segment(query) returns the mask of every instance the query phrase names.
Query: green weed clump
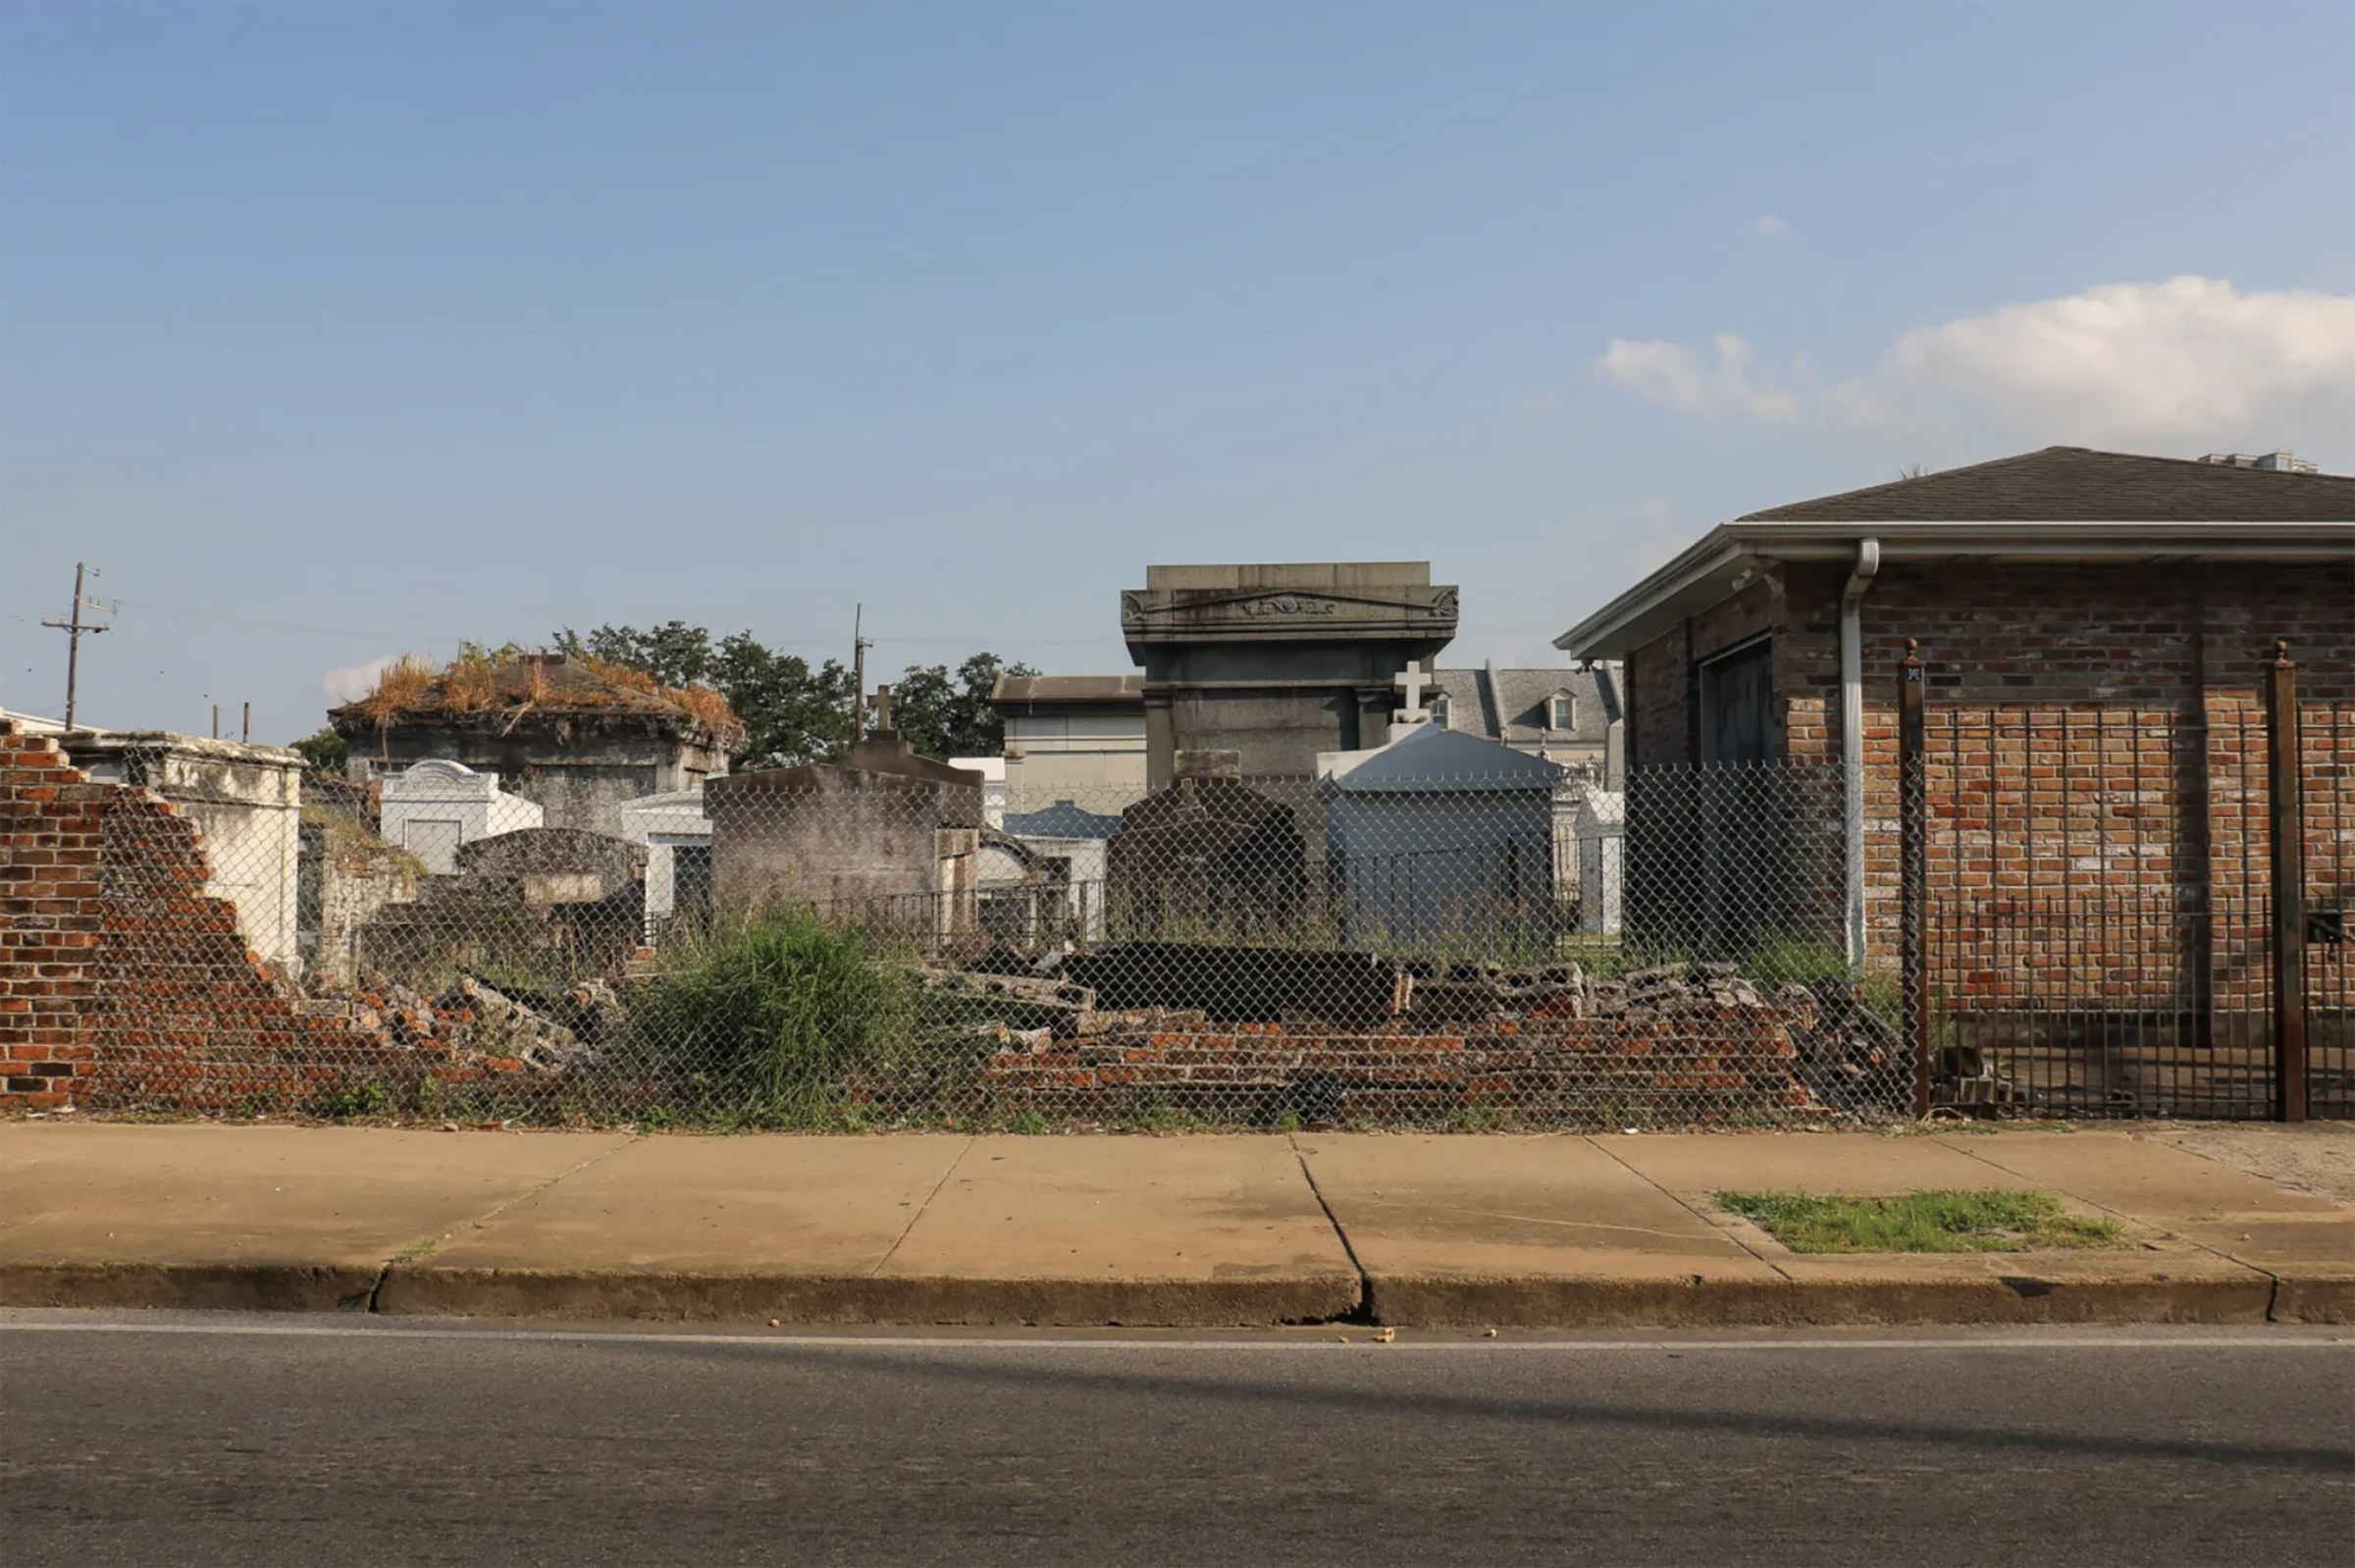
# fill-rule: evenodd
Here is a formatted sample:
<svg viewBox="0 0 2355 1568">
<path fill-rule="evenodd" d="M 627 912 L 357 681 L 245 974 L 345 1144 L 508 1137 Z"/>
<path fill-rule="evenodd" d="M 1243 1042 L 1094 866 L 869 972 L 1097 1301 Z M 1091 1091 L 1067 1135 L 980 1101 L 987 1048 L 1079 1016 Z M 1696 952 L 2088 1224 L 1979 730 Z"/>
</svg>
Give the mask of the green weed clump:
<svg viewBox="0 0 2355 1568">
<path fill-rule="evenodd" d="M 1828 979 L 1846 980 L 1855 984 L 1858 1004 L 1894 1024 L 1903 1019 L 1903 999 L 1894 977 L 1877 969 L 1857 970 L 1837 949 L 1786 937 L 1769 939 L 1754 951 L 1744 969 L 1753 979 L 1769 984 L 1796 982 L 1810 985 Z"/>
<path fill-rule="evenodd" d="M 629 1009 L 629 1053 L 637 1067 L 667 1069 L 666 1076 L 696 1087 L 696 1098 L 771 1125 L 824 1124 L 834 1116 L 851 1075 L 886 1062 L 907 1045 L 917 1019 L 917 995 L 912 975 L 877 952 L 863 933 L 831 927 L 806 913 L 782 912 L 694 939 L 668 955 L 658 975 L 633 991 Z"/>
<path fill-rule="evenodd" d="M 313 1100 L 308 1108 L 312 1114 L 326 1119 L 341 1121 L 389 1114 L 392 1109 L 392 1097 L 384 1084 L 370 1080 L 344 1085 L 322 1093 Z"/>
<path fill-rule="evenodd" d="M 2014 1252 L 2044 1248 L 2099 1248 L 2125 1245 L 2125 1234 L 2115 1220 L 2071 1215 L 2055 1195 L 2041 1191 L 2003 1189 L 1963 1190 L 1924 1190 L 1896 1196 L 1817 1195 L 1801 1192 L 1716 1193 L 1718 1208 L 1753 1222 L 1792 1251 L 1804 1253 L 1908 1252 L 1912 1253 Z"/>
</svg>

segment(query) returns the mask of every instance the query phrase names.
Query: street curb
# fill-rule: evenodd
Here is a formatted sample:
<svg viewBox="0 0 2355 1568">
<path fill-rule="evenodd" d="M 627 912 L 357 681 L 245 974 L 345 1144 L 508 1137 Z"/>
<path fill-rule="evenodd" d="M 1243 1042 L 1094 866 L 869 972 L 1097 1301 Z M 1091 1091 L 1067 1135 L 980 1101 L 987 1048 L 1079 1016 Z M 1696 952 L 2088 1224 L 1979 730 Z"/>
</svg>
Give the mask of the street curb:
<svg viewBox="0 0 2355 1568">
<path fill-rule="evenodd" d="M 799 1326 L 916 1325 L 1184 1328 L 1245 1328 L 1347 1320 L 1409 1328 L 1628 1329 L 2118 1324 L 2191 1325 L 2355 1324 L 2355 1277 L 2246 1275 L 2111 1280 L 2006 1278 L 1806 1281 L 1369 1276 L 1226 1280 L 1000 1280 L 705 1274 L 271 1264 L 0 1264 L 0 1307 L 373 1314 L 565 1321 L 774 1322 Z"/>
<path fill-rule="evenodd" d="M 2316 1325 L 2355 1325 L 2355 1276 L 2322 1276 L 2305 1278 L 2278 1277 L 2272 1315 L 2275 1322 Z"/>
<path fill-rule="evenodd" d="M 376 1291 L 375 1310 L 383 1314 L 558 1319 L 635 1319 L 691 1322 L 770 1322 L 799 1325 L 909 1324 L 914 1325 L 1218 1328 L 1327 1321 L 1355 1313 L 1362 1294 L 1358 1279 L 1344 1274 L 1285 1279 L 1181 1280 L 1000 1280 L 868 1276 L 709 1275 L 652 1272 L 552 1271 L 401 1265 L 391 1269 Z"/>
<path fill-rule="evenodd" d="M 378 1267 L 320 1265 L 221 1263 L 170 1264 L 129 1263 L 0 1264 L 0 1307 L 289 1312 L 366 1312 L 383 1270 Z"/>
<path fill-rule="evenodd" d="M 1567 1329 L 1580 1328 L 1698 1329 L 1761 1327 L 1949 1326 L 2019 1324 L 2261 1324 L 2271 1320 L 2276 1282 L 2261 1274 L 2232 1277 L 2093 1281 L 2016 1276 L 2003 1279 L 1817 1281 L 1634 1280 L 1599 1278 L 1475 1279 L 1370 1276 L 1368 1303 L 1374 1322 L 1401 1327 Z"/>
</svg>

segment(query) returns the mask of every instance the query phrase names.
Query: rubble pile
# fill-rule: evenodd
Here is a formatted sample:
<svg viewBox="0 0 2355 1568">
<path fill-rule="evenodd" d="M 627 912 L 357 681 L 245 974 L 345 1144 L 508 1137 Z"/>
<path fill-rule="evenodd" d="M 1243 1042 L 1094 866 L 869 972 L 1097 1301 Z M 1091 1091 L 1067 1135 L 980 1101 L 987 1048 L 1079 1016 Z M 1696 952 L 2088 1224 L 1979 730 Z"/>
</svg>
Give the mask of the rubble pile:
<svg viewBox="0 0 2355 1568">
<path fill-rule="evenodd" d="M 621 1003 L 607 982 L 593 979 L 551 996 L 524 1000 L 466 974 L 447 990 L 436 995 L 376 975 L 366 975 L 346 1000 L 353 1026 L 391 1046 L 441 1062 L 469 1062 L 495 1072 L 559 1074 L 585 1066 L 618 1016 Z"/>
<path fill-rule="evenodd" d="M 1304 1120 L 1414 1121 L 1487 1111 L 1554 1123 L 1605 1120 L 1659 1125 L 1768 1122 L 1857 1111 L 1902 1098 L 1910 1083 L 1898 1027 L 1867 1006 L 1847 978 L 1766 983 L 1726 963 L 1671 963 L 1603 978 L 1573 963 L 1514 969 L 1495 964 L 1392 967 L 1386 1018 L 1321 1017 L 1316 1009 L 1269 1008 L 1261 991 L 1246 1011 L 1278 1013 L 1273 1020 L 1237 1019 L 1216 1006 L 1099 1009 L 1084 988 L 1066 987 L 1062 1013 L 977 1020 L 995 1047 L 985 1076 L 1003 1091 L 1051 1114 L 1118 1116 L 1124 1104 L 1180 1102 L 1229 1120 L 1293 1113 Z M 1185 976 L 1189 993 L 1203 984 L 1198 970 Z"/>
</svg>

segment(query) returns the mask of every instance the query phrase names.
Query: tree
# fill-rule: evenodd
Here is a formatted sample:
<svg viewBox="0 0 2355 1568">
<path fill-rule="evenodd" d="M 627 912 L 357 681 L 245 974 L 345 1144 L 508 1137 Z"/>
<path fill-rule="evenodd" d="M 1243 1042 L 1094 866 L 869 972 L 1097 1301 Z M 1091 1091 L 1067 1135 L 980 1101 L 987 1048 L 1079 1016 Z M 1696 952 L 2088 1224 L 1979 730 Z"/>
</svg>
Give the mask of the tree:
<svg viewBox="0 0 2355 1568">
<path fill-rule="evenodd" d="M 737 768 L 790 765 L 830 758 L 851 740 L 852 676 L 839 660 L 828 659 L 813 669 L 803 657 L 770 650 L 747 630 L 714 640 L 706 630 L 675 619 L 649 629 L 602 626 L 586 633 L 563 629 L 550 640 L 554 650 L 636 668 L 670 686 L 704 681 L 724 696 L 748 730 L 745 750 L 731 758 Z M 1003 726 L 988 701 L 999 674 L 1035 675 L 1027 665 L 1003 663 L 996 654 L 984 651 L 968 657 L 952 674 L 946 665 L 910 666 L 894 692 L 894 728 L 919 752 L 938 758 L 996 755 L 1003 747 Z"/>
<path fill-rule="evenodd" d="M 894 692 L 894 727 L 917 752 L 937 758 L 996 756 L 1003 747 L 1003 721 L 988 701 L 999 675 L 1029 676 L 1038 672 L 1023 664 L 1005 665 L 994 653 L 983 651 L 964 660 L 953 679 L 946 665 L 909 666 Z"/>
<path fill-rule="evenodd" d="M 340 776 L 346 771 L 349 752 L 348 743 L 330 726 L 292 744 L 290 749 L 303 756 L 306 771 Z"/>
<path fill-rule="evenodd" d="M 652 629 L 602 626 L 585 634 L 566 628 L 552 638 L 553 649 L 638 669 L 670 686 L 701 682 L 715 688 L 727 701 L 747 729 L 744 748 L 730 757 L 733 767 L 752 768 L 792 765 L 829 758 L 850 740 L 851 676 L 840 662 L 829 658 L 813 670 L 806 658 L 769 650 L 747 630 L 714 641 L 707 630 L 675 619 Z"/>
</svg>

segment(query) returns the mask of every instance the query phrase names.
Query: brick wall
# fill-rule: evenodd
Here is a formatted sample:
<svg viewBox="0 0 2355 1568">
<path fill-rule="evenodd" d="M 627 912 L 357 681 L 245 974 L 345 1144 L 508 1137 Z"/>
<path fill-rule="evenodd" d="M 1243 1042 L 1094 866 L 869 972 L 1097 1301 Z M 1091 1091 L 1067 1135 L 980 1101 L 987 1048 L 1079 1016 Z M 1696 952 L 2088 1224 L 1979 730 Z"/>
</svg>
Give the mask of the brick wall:
<svg viewBox="0 0 2355 1568">
<path fill-rule="evenodd" d="M 381 1031 L 362 1031 L 341 1005 L 314 1003 L 246 948 L 233 904 L 205 893 L 209 870 L 201 839 L 180 809 L 141 787 L 92 781 L 46 739 L 25 736 L 12 725 L 0 731 L 0 1110 L 136 1107 L 202 1111 L 303 1108 L 340 1086 L 371 1081 L 396 1089 L 425 1077 L 473 1082 L 496 1071 L 481 1057 L 399 1048 Z"/>
<path fill-rule="evenodd" d="M 1307 1122 L 1433 1123 L 1462 1112 L 1544 1124 L 1580 1122 L 1637 1125 L 1774 1123 L 1816 1107 L 1797 1075 L 1795 1034 L 1812 1022 L 1811 1011 L 1768 1006 L 1721 1008 L 1708 1017 L 1506 1020 L 1436 1030 L 1400 1024 L 1354 1030 L 1333 1025 L 1179 1025 L 1001 1052 L 987 1065 L 986 1081 L 1010 1104 L 1053 1117 L 1117 1119 L 1156 1105 L 1200 1111 L 1218 1120 L 1274 1120 L 1288 1110 Z"/>
<path fill-rule="evenodd" d="M 2272 641 L 2286 638 L 2299 668 L 2308 801 L 2304 824 L 2310 896 L 2342 904 L 2355 900 L 2355 565 L 1890 565 L 1884 567 L 1863 603 L 1868 917 L 1875 956 L 1894 962 L 1899 909 L 1896 670 L 1909 638 L 1918 640 L 1928 671 L 1931 889 L 1963 964 L 1957 982 L 1985 1002 L 2146 1001 L 2154 979 L 2216 1013 L 2261 1011 L 2267 876 L 2264 671 Z M 1836 765 L 1841 750 L 1837 616 L 1844 570 L 1819 563 L 1787 563 L 1775 602 L 1774 706 L 1787 758 Z M 1689 749 L 1659 739 L 1678 704 L 1688 704 L 1707 649 L 1755 622 L 1756 606 L 1732 600 L 1631 658 L 1638 765 L 1689 759 Z M 2343 1007 L 2348 965 L 2323 964 L 2322 989 Z"/>
</svg>

